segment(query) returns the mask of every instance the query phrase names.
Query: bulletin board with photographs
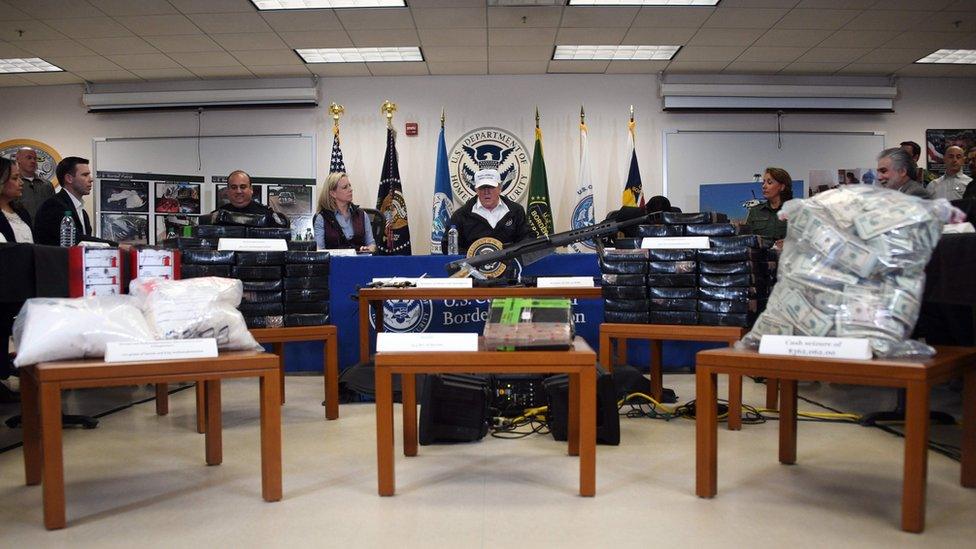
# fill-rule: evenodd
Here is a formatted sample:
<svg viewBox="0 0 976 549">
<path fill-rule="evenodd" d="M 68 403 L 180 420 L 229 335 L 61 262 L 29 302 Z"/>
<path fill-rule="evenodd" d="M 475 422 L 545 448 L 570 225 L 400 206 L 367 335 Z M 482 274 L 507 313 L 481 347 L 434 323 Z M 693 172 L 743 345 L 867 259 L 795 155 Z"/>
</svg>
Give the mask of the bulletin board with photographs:
<svg viewBox="0 0 976 549">
<path fill-rule="evenodd" d="M 268 206 L 274 211 L 284 215 L 289 220 L 294 240 L 313 240 L 313 215 L 316 210 L 317 192 L 315 180 L 310 178 L 284 178 L 251 176 L 251 183 L 254 190 L 252 199 Z M 227 176 L 212 176 L 211 180 L 214 184 L 215 203 L 217 208 L 229 202 L 226 194 Z"/>
<path fill-rule="evenodd" d="M 945 170 L 943 157 L 946 149 L 951 146 L 958 146 L 962 148 L 964 153 L 969 151 L 972 147 L 976 146 L 976 129 L 927 129 L 926 134 L 926 153 L 927 169 L 931 172 L 941 175 Z M 968 164 L 964 164 L 963 171 L 968 175 L 972 176 L 971 169 Z"/>
<path fill-rule="evenodd" d="M 128 244 L 157 244 L 169 234 L 182 235 L 182 226 L 198 224 L 202 208 L 202 190 L 204 178 L 200 176 L 172 174 L 158 174 L 97 171 L 96 175 L 95 194 L 97 233 L 101 238 Z"/>
</svg>

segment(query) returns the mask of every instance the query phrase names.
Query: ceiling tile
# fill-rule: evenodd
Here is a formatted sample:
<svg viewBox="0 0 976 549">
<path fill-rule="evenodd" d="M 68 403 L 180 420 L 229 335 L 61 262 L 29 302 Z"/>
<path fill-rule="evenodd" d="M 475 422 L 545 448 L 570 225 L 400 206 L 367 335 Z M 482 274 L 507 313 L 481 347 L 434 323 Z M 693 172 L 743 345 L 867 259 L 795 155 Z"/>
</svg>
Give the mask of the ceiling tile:
<svg viewBox="0 0 976 549">
<path fill-rule="evenodd" d="M 14 43 L 38 40 L 49 40 L 63 37 L 62 33 L 51 26 L 40 21 L 34 20 L 26 20 L 22 21 L 18 21 L 14 24 L 6 24 L 0 25 L 0 39 Z"/>
<path fill-rule="evenodd" d="M 863 12 L 846 24 L 844 28 L 848 30 L 873 29 L 882 29 L 890 32 L 907 30 L 919 24 L 919 17 L 918 13 L 904 10 L 892 11 L 886 11 L 872 10 Z"/>
<path fill-rule="evenodd" d="M 82 41 L 85 45 L 102 55 L 115 54 L 154 53 L 158 52 L 152 45 L 140 38 L 136 37 L 119 37 L 117 38 L 95 38 Z"/>
<path fill-rule="evenodd" d="M 230 53 L 242 64 L 249 67 L 253 66 L 292 65 L 303 65 L 304 62 L 297 53 L 290 49 L 284 49 L 282 50 L 262 50 L 240 51 L 231 51 Z"/>
<path fill-rule="evenodd" d="M 33 83 L 17 75 L 7 74 L 0 74 L 0 87 L 12 87 L 33 86 Z"/>
<path fill-rule="evenodd" d="M 968 12 L 943 12 L 934 14 L 925 20 L 923 24 L 926 31 L 931 32 L 972 32 L 976 31 L 976 6 Z"/>
<path fill-rule="evenodd" d="M 189 70 L 200 78 L 249 78 L 254 76 L 251 72 L 244 67 L 239 65 L 233 66 L 196 67 L 194 67 Z"/>
<path fill-rule="evenodd" d="M 251 33 L 229 34 L 217 34 L 213 35 L 213 40 L 226 50 L 254 50 L 277 49 L 287 48 L 289 46 L 275 33 Z"/>
<path fill-rule="evenodd" d="M 197 13 L 219 13 L 240 12 L 253 13 L 255 9 L 253 3 L 249 0 L 169 0 L 169 2 L 181 12 L 186 14 Z"/>
<path fill-rule="evenodd" d="M 858 10 L 801 9 L 800 9 L 793 9 L 774 25 L 778 29 L 817 29 L 836 30 L 841 28 L 859 14 Z"/>
<path fill-rule="evenodd" d="M 408 8 L 376 8 L 374 9 L 344 9 L 336 11 L 343 28 L 347 30 L 357 29 L 414 29 L 414 24 Z"/>
<path fill-rule="evenodd" d="M 468 62 L 487 61 L 488 57 L 488 48 L 484 46 L 457 46 L 449 47 L 445 46 L 439 47 L 434 46 L 430 47 L 424 47 L 423 51 L 424 59 L 429 62 L 441 63 L 458 62 Z"/>
<path fill-rule="evenodd" d="M 416 30 L 412 29 L 390 29 L 386 30 L 349 30 L 347 33 L 355 46 L 360 47 L 408 46 L 419 46 L 420 42 Z"/>
<path fill-rule="evenodd" d="M 548 61 L 489 61 L 488 69 L 490 74 L 545 74 L 548 67 Z"/>
<path fill-rule="evenodd" d="M 22 77 L 33 84 L 42 85 L 60 85 L 80 83 L 85 82 L 82 78 L 72 73 L 64 72 L 58 73 L 33 73 L 21 75 Z"/>
<path fill-rule="evenodd" d="M 644 27 L 665 28 L 669 27 L 698 28 L 711 16 L 716 8 L 710 7 L 642 7 L 631 25 L 637 27 Z"/>
<path fill-rule="evenodd" d="M 425 9 L 413 7 L 411 11 L 417 28 L 482 28 L 486 26 L 486 11 L 485 7 L 477 8 L 439 8 Z"/>
<path fill-rule="evenodd" d="M 800 30 L 770 29 L 752 45 L 759 46 L 782 46 L 805 47 L 813 47 L 820 43 L 830 35 L 832 31 L 826 30 L 818 30 L 810 29 Z"/>
<path fill-rule="evenodd" d="M 806 52 L 808 48 L 788 47 L 750 47 L 743 52 L 736 60 L 746 62 L 763 62 L 772 63 L 774 62 L 785 63 L 794 61 Z"/>
<path fill-rule="evenodd" d="M 488 53 L 489 60 L 494 61 L 544 61 L 548 62 L 551 58 L 553 53 L 553 46 L 549 45 L 543 45 L 539 46 L 493 46 L 489 48 Z"/>
<path fill-rule="evenodd" d="M 828 63 L 837 62 L 850 63 L 860 58 L 871 51 L 869 48 L 840 48 L 818 47 L 810 50 L 798 59 L 799 62 L 808 63 Z"/>
<path fill-rule="evenodd" d="M 48 59 L 49 62 L 68 71 L 76 72 L 81 71 L 120 70 L 122 68 L 105 57 L 99 56 L 68 56 L 66 57 L 52 57 Z"/>
<path fill-rule="evenodd" d="M 67 36 L 75 38 L 91 38 L 95 37 L 102 38 L 133 36 L 134 33 L 113 19 L 106 17 L 96 17 L 94 18 L 68 19 L 53 19 L 44 21 Z"/>
<path fill-rule="evenodd" d="M 862 10 L 868 8 L 878 0 L 803 0 L 795 7 L 803 9 L 843 9 Z"/>
<path fill-rule="evenodd" d="M 80 18 L 91 17 L 95 15 L 101 15 L 90 3 L 82 0 L 5 0 L 8 4 L 17 9 L 32 16 L 32 17 L 41 19 L 49 17 L 55 14 L 59 18 Z"/>
<path fill-rule="evenodd" d="M 298 65 L 270 66 L 248 66 L 248 69 L 256 76 L 264 78 L 277 77 L 291 77 L 310 76 L 310 71 L 302 64 Z"/>
<path fill-rule="evenodd" d="M 605 72 L 609 64 L 609 61 L 585 61 L 563 60 L 550 60 L 547 72 L 551 74 L 556 73 L 597 73 L 601 74 Z"/>
<path fill-rule="evenodd" d="M 906 49 L 880 48 L 870 52 L 863 56 L 857 59 L 857 63 L 900 63 L 904 64 L 913 63 L 933 52 L 927 49 Z"/>
<path fill-rule="evenodd" d="M 141 15 L 172 14 L 176 13 L 176 9 L 166 0 L 87 0 L 100 10 L 108 15 L 115 17 L 120 16 Z"/>
<path fill-rule="evenodd" d="M 800 0 L 721 0 L 721 7 L 742 8 L 777 8 L 792 7 L 797 4 Z"/>
<path fill-rule="evenodd" d="M 166 53 L 189 52 L 212 51 L 222 51 L 221 47 L 209 37 L 204 35 L 176 35 L 172 36 L 164 36 L 146 37 L 146 41 L 160 51 Z"/>
<path fill-rule="evenodd" d="M 489 7 L 487 11 L 489 28 L 513 28 L 536 27 L 557 27 L 560 22 L 563 8 L 556 6 L 538 7 Z"/>
<path fill-rule="evenodd" d="M 568 6 L 563 11 L 560 26 L 564 28 L 585 27 L 629 27 L 639 11 L 639 7 L 578 7 Z"/>
<path fill-rule="evenodd" d="M 946 10 L 951 11 L 970 11 L 976 9 L 976 1 L 972 0 L 955 0 L 946 7 Z"/>
<path fill-rule="evenodd" d="M 278 34 L 284 41 L 288 47 L 295 48 L 317 48 L 340 47 L 352 47 L 353 43 L 345 31 L 337 30 L 332 30 L 328 31 L 306 31 L 284 32 Z"/>
<path fill-rule="evenodd" d="M 480 75 L 487 74 L 488 70 L 488 65 L 487 61 L 477 61 L 473 62 L 428 62 L 427 64 L 431 75 Z"/>
<path fill-rule="evenodd" d="M 126 69 L 132 70 L 137 69 L 145 70 L 152 69 L 162 69 L 177 68 L 180 66 L 169 57 L 163 54 L 125 54 L 108 56 L 111 61 Z"/>
<path fill-rule="evenodd" d="M 488 34 L 488 42 L 489 46 L 507 46 L 540 45 L 550 45 L 554 44 L 557 31 L 557 28 L 539 28 L 537 29 L 489 29 Z"/>
<path fill-rule="evenodd" d="M 680 45 L 687 44 L 697 32 L 698 28 L 661 28 L 631 27 L 621 42 L 621 44 L 639 45 L 639 44 L 650 45 Z"/>
<path fill-rule="evenodd" d="M 853 63 L 844 67 L 838 71 L 839 74 L 872 75 L 878 74 L 889 75 L 894 74 L 897 70 L 905 65 L 900 63 L 892 64 L 864 63 Z"/>
<path fill-rule="evenodd" d="M 95 71 L 75 71 L 75 74 L 90 82 L 113 82 L 136 81 L 141 81 L 141 78 L 131 72 L 123 70 L 99 70 Z"/>
<path fill-rule="evenodd" d="M 606 70 L 606 74 L 652 74 L 662 72 L 668 65 L 670 61 L 611 61 Z"/>
<path fill-rule="evenodd" d="M 947 76 L 952 72 L 955 67 L 945 64 L 914 64 L 907 65 L 898 70 L 896 74 L 906 76 L 933 77 L 940 77 Z"/>
<path fill-rule="evenodd" d="M 0 58 L 27 58 L 37 56 L 43 57 L 49 54 L 36 53 L 34 49 L 11 44 L 7 42 L 0 42 Z M 22 45 L 27 47 L 35 42 L 24 42 Z M 35 43 L 44 43 L 42 42 L 37 42 Z"/>
<path fill-rule="evenodd" d="M 3 11 L 4 19 L 8 21 L 19 21 L 32 19 L 35 17 L 31 13 L 15 8 L 11 5 L 5 2 L 0 2 L 0 7 Z"/>
<path fill-rule="evenodd" d="M 780 72 L 790 74 L 831 74 L 844 67 L 847 63 L 843 62 L 823 63 L 816 63 L 796 62 L 789 65 Z"/>
<path fill-rule="evenodd" d="M 367 67 L 373 76 L 404 76 L 429 75 L 426 63 L 420 62 L 388 62 L 386 63 L 367 63 Z"/>
<path fill-rule="evenodd" d="M 871 30 L 840 30 L 831 35 L 825 40 L 824 45 L 828 45 L 834 47 L 878 47 L 892 39 L 897 34 L 889 31 Z"/>
<path fill-rule="evenodd" d="M 745 49 L 744 47 L 726 46 L 728 47 L 710 46 L 683 46 L 676 56 L 676 60 L 685 61 L 723 61 L 730 62 L 741 54 Z"/>
<path fill-rule="evenodd" d="M 255 13 L 226 13 L 214 14 L 210 13 L 187 15 L 200 29 L 209 34 L 230 33 L 261 32 L 270 32 L 272 29 L 259 14 Z"/>
<path fill-rule="evenodd" d="M 320 31 L 330 29 L 342 29 L 339 20 L 332 10 L 297 10 L 281 12 L 268 12 L 260 14 L 275 31 Z"/>
<path fill-rule="evenodd" d="M 423 46 L 436 46 L 469 45 L 484 44 L 488 43 L 487 34 L 486 29 L 418 29 L 419 37 Z M 555 31 L 553 28 L 553 36 Z"/>
<path fill-rule="evenodd" d="M 587 45 L 616 45 L 620 44 L 627 32 L 627 27 L 584 28 L 562 28 L 558 29 L 555 44 Z"/>
<path fill-rule="evenodd" d="M 664 72 L 669 73 L 684 73 L 713 74 L 721 71 L 729 63 L 722 61 L 672 61 Z"/>
<path fill-rule="evenodd" d="M 944 9 L 952 3 L 952 0 L 926 0 L 922 1 L 916 0 L 877 0 L 871 9 L 880 10 L 909 10 L 936 11 Z"/>
<path fill-rule="evenodd" d="M 136 16 L 119 17 L 115 19 L 130 30 L 141 36 L 202 34 L 202 31 L 185 16 L 178 14 L 174 15 L 158 15 Z"/>
<path fill-rule="evenodd" d="M 735 61 L 724 68 L 722 73 L 757 74 L 764 74 L 777 73 L 786 67 L 789 63 L 779 62 L 738 61 Z"/>
<path fill-rule="evenodd" d="M 370 73 L 365 63 L 348 63 L 330 64 L 325 63 L 321 64 L 310 64 L 306 66 L 312 73 L 321 76 L 370 76 Z"/>
<path fill-rule="evenodd" d="M 197 79 L 197 76 L 188 70 L 183 68 L 170 68 L 166 69 L 135 69 L 131 71 L 142 79 L 149 80 L 180 80 Z"/>
<path fill-rule="evenodd" d="M 712 28 L 758 28 L 767 29 L 771 27 L 787 13 L 787 9 L 737 8 L 727 8 L 719 7 L 702 26 Z"/>
<path fill-rule="evenodd" d="M 704 46 L 747 46 L 751 45 L 764 34 L 762 29 L 703 29 L 698 30 L 694 36 L 688 43 L 688 45 Z"/>
<path fill-rule="evenodd" d="M 943 32 L 923 33 L 919 33 L 916 31 L 909 31 L 897 36 L 885 45 L 885 47 L 904 48 L 907 44 L 914 48 L 925 48 L 934 51 L 945 48 L 949 49 L 963 47 L 961 44 L 965 43 L 969 35 L 961 33 L 947 33 Z"/>
<path fill-rule="evenodd" d="M 410 0 L 409 4 L 412 9 L 419 8 L 430 8 L 461 7 L 479 7 L 484 8 L 485 4 L 485 0 Z"/>
<path fill-rule="evenodd" d="M 175 53 L 168 55 L 184 67 L 190 68 L 195 73 L 199 74 L 195 69 L 199 67 L 234 67 L 239 65 L 236 59 L 227 52 L 191 52 L 187 53 Z"/>
<path fill-rule="evenodd" d="M 38 41 L 23 42 L 23 49 L 28 51 L 37 56 L 43 57 L 52 56 L 69 56 L 96 55 L 95 52 L 83 46 L 78 42 L 66 38 L 58 40 Z M 8 55 L 0 54 L 0 57 L 12 57 L 12 55 Z"/>
</svg>

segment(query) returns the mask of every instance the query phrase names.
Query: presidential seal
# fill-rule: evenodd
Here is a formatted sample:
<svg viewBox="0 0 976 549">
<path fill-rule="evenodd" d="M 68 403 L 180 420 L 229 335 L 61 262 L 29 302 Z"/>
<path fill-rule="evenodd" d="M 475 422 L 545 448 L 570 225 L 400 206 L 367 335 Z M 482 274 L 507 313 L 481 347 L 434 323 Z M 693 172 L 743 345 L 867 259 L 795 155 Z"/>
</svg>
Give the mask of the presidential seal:
<svg viewBox="0 0 976 549">
<path fill-rule="evenodd" d="M 426 332 L 432 320 L 433 306 L 431 300 L 384 300 L 384 331 L 399 333 L 416 332 Z M 371 326 L 375 329 L 374 314 L 369 315 Z"/>
<path fill-rule="evenodd" d="M 453 146 L 450 152 L 449 159 L 451 185 L 455 198 L 463 203 L 475 195 L 473 180 L 475 172 L 482 169 L 497 169 L 501 177 L 501 195 L 515 202 L 519 202 L 522 195 L 527 189 L 531 169 L 529 154 L 520 140 L 509 131 L 499 128 L 488 127 L 475 129 L 461 136 Z"/>
<path fill-rule="evenodd" d="M 467 257 L 471 258 L 479 255 L 497 252 L 503 248 L 502 242 L 492 237 L 483 237 L 473 242 L 468 249 Z M 488 278 L 497 278 L 506 271 L 507 266 L 504 262 L 496 261 L 484 265 L 477 268 L 481 273 Z"/>
</svg>

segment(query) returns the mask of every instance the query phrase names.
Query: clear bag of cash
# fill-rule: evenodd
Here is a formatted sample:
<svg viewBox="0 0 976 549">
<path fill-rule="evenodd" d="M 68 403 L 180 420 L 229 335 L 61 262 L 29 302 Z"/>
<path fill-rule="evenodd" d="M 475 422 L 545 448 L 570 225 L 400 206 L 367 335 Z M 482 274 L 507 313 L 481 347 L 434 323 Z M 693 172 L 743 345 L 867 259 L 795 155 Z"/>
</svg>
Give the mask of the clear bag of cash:
<svg viewBox="0 0 976 549">
<path fill-rule="evenodd" d="M 779 265 L 777 280 L 765 310 L 740 345 L 756 348 L 765 334 L 867 338 L 876 357 L 928 357 L 934 354 L 933 348 L 921 342 L 908 339 L 918 318 L 924 286 L 924 269 L 940 237 L 943 224 L 964 216 L 945 199 L 925 200 L 875 186 L 855 185 L 823 192 L 809 199 L 792 200 L 785 203 L 779 215 L 788 221 L 787 233 Z"/>
<path fill-rule="evenodd" d="M 571 348 L 575 331 L 571 305 L 569 299 L 555 298 L 503 298 L 492 300 L 489 309 L 489 315 L 483 332 L 485 348 L 500 350 L 561 350 Z M 647 314 L 642 311 L 634 314 Z"/>
</svg>

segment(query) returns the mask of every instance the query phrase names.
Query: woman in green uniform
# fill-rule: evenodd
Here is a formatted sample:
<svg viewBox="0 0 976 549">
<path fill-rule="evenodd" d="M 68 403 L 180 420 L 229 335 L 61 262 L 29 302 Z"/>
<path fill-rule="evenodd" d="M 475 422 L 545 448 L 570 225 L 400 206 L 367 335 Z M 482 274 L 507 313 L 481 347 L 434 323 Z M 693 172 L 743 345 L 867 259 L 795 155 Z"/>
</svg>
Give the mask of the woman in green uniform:
<svg viewBox="0 0 976 549">
<path fill-rule="evenodd" d="M 762 192 L 766 201 L 750 208 L 746 222 L 752 233 L 775 240 L 779 248 L 786 234 L 787 222 L 779 219 L 777 215 L 784 202 L 793 198 L 792 187 L 792 180 L 788 172 L 780 168 L 768 167 L 763 174 Z"/>
</svg>

